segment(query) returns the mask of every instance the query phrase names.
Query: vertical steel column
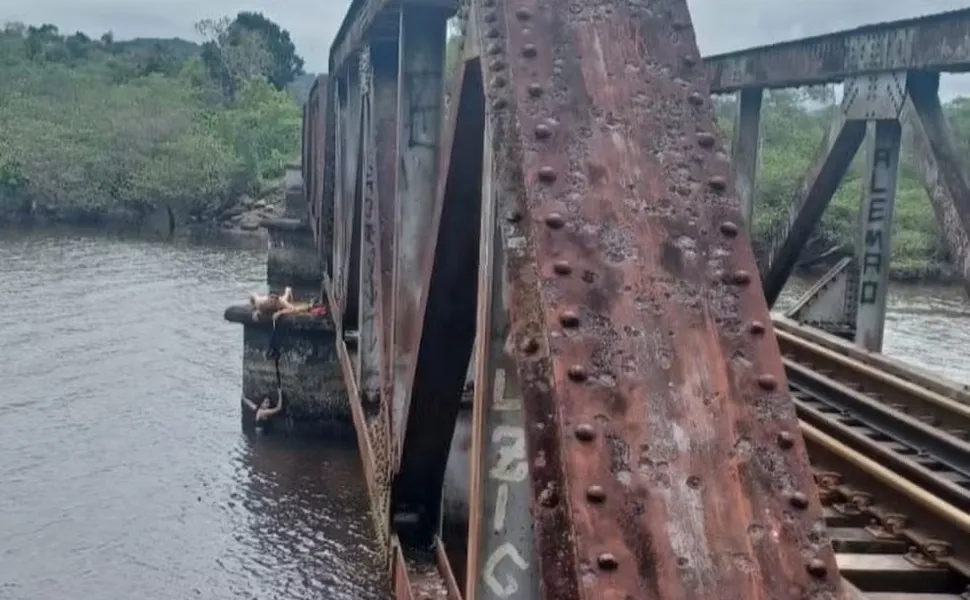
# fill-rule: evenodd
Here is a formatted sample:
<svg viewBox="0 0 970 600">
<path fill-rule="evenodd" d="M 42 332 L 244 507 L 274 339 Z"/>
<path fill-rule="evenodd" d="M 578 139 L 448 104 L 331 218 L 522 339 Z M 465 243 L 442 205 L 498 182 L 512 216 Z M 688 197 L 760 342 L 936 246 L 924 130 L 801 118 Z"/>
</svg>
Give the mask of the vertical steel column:
<svg viewBox="0 0 970 600">
<path fill-rule="evenodd" d="M 493 159 L 489 131 L 486 124 L 483 172 L 478 294 L 477 335 L 475 349 L 475 395 L 473 415 L 471 489 L 466 600 L 530 600 L 539 597 L 539 575 L 535 564 L 530 507 L 529 464 L 527 459 L 522 399 L 515 368 L 507 359 L 504 347 L 508 331 L 508 313 L 505 281 L 503 240 L 497 221 L 497 191 L 493 185 Z"/>
<path fill-rule="evenodd" d="M 862 192 L 861 230 L 857 252 L 859 275 L 856 318 L 856 343 L 871 351 L 881 351 L 882 347 L 891 257 L 891 241 L 901 142 L 901 126 L 897 120 L 879 120 L 874 123 L 875 134 L 869 138 L 867 152 L 867 174 Z"/>
<path fill-rule="evenodd" d="M 419 314 L 422 298 L 427 292 L 422 285 L 422 261 L 432 240 L 432 222 L 438 181 L 439 141 L 443 117 L 444 71 L 446 44 L 446 15 L 441 9 L 418 6 L 403 6 L 400 15 L 397 153 L 399 167 L 396 184 L 396 208 L 394 246 L 391 351 L 392 436 L 395 455 L 399 459 L 403 422 L 410 399 L 407 379 L 416 358 L 417 340 L 420 336 L 420 321 Z"/>
<path fill-rule="evenodd" d="M 757 197 L 757 185 L 760 168 L 760 121 L 763 93 L 763 88 L 742 88 L 738 94 L 737 112 L 733 130 L 732 153 L 732 168 L 735 179 L 735 184 L 741 203 L 741 209 L 749 229 L 752 224 L 753 213 Z"/>
</svg>

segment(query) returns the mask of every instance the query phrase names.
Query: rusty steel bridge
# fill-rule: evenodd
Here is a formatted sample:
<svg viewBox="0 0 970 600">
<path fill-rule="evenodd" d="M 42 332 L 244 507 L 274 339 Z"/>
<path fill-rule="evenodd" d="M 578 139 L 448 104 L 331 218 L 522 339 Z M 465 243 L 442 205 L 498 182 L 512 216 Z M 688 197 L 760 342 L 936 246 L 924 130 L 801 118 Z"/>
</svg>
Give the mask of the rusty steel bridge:
<svg viewBox="0 0 970 600">
<path fill-rule="evenodd" d="M 354 0 L 332 45 L 328 74 L 319 78 L 304 109 L 303 184 L 316 240 L 377 531 L 396 598 L 746 600 L 850 598 L 929 600 L 970 598 L 970 393 L 881 354 L 896 181 L 904 139 L 911 147 L 953 262 L 970 282 L 970 186 L 966 151 L 951 133 L 938 97 L 940 73 L 970 71 L 970 9 L 878 25 L 701 59 L 686 1 Z M 760 112 L 765 90 L 842 83 L 842 104 L 761 265 L 756 263 L 746 225 L 756 210 Z M 768 314 L 859 148 L 867 159 L 857 255 L 841 262 L 783 317 Z M 738 113 L 730 146 L 718 132 L 711 97 L 737 93 Z M 457 66 L 445 66 L 449 36 L 457 47 Z"/>
</svg>

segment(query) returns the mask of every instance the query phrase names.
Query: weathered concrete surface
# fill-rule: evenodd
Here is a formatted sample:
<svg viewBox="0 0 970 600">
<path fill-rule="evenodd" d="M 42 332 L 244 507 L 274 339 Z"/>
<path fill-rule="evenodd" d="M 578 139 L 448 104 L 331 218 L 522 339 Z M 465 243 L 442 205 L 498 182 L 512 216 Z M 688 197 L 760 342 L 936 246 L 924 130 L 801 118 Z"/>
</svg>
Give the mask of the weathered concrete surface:
<svg viewBox="0 0 970 600">
<path fill-rule="evenodd" d="M 269 235 L 267 259 L 267 280 L 271 289 L 282 289 L 286 286 L 292 286 L 297 299 L 302 301 L 320 297 L 323 273 L 318 251 L 315 246 L 311 229 L 306 221 L 289 218 L 264 220 L 263 225 Z"/>
<path fill-rule="evenodd" d="M 289 433 L 353 436 L 354 430 L 347 397 L 335 349 L 335 330 L 329 318 L 322 319 L 305 315 L 281 318 L 278 324 L 279 360 L 280 378 L 286 403 L 285 411 L 274 420 L 274 425 Z M 274 396 L 276 391 L 276 370 L 274 361 L 269 354 L 273 329 L 270 322 L 254 322 L 249 307 L 244 305 L 227 308 L 224 316 L 226 321 L 243 324 L 243 395 L 255 401 L 266 396 Z M 243 428 L 252 428 L 252 412 L 243 409 Z"/>
</svg>

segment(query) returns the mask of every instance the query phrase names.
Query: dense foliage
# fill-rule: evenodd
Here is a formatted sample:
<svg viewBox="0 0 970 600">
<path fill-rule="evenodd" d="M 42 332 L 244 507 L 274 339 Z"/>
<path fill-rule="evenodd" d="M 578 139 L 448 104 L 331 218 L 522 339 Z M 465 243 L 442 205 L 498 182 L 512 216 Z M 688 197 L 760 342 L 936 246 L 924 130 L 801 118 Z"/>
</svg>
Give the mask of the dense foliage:
<svg viewBox="0 0 970 600">
<path fill-rule="evenodd" d="M 82 33 L 63 35 L 54 26 L 30 27 L 9 23 L 0 33 L 0 191 L 0 222 L 31 214 L 73 223 L 119 218 L 134 222 L 160 207 L 191 221 L 213 218 L 245 194 L 258 195 L 266 182 L 279 179 L 286 163 L 296 159 L 300 145 L 300 108 L 284 87 L 302 73 L 302 61 L 295 55 L 287 34 L 258 15 L 240 13 L 244 26 L 228 19 L 208 26 L 212 36 L 204 47 L 182 40 L 149 40 L 115 41 L 109 33 L 95 40 Z M 266 28 L 276 37 L 265 38 Z"/>
<path fill-rule="evenodd" d="M 806 171 L 816 154 L 825 131 L 831 123 L 834 109 L 834 95 L 831 89 L 773 91 L 766 94 L 762 114 L 762 158 L 753 235 L 756 247 L 768 244 L 772 232 L 787 215 L 788 206 Z M 910 278 L 939 275 L 944 268 L 947 256 L 943 241 L 923 183 L 912 165 L 911 150 L 904 144 L 894 218 L 893 271 L 895 276 Z M 810 242 L 811 250 L 818 252 L 837 246 L 852 251 L 858 232 L 858 218 L 864 174 L 864 153 L 861 149 Z M 959 98 L 944 106 L 950 123 L 965 148 L 970 135 L 970 99 Z M 729 140 L 736 108 L 733 99 L 720 98 L 717 103 L 720 124 Z"/>
</svg>

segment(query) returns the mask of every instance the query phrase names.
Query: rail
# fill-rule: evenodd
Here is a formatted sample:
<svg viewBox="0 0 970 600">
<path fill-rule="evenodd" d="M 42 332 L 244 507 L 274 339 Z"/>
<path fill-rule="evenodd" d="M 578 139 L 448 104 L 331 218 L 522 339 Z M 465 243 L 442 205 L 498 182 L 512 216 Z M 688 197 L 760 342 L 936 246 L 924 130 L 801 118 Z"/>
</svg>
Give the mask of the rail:
<svg viewBox="0 0 970 600">
<path fill-rule="evenodd" d="M 840 572 L 850 584 L 849 592 L 857 598 L 915 600 L 929 597 L 935 600 L 970 599 L 970 513 L 970 444 L 966 440 L 969 406 L 913 383 L 914 373 L 889 374 L 868 363 L 869 354 L 852 357 L 841 341 L 825 340 L 823 345 L 803 337 L 797 325 L 776 322 L 776 333 L 798 418 L 819 486 L 829 536 L 834 547 Z M 937 389 L 957 387 L 925 374 Z M 797 507 L 800 499 L 792 497 L 792 505 Z"/>
<path fill-rule="evenodd" d="M 970 514 L 940 499 L 881 463 L 851 448 L 838 439 L 802 421 L 801 427 L 816 475 L 824 511 L 826 533 L 817 532 L 820 543 L 826 535 L 836 553 L 836 562 L 846 585 L 847 597 L 857 600 L 965 600 L 970 597 L 970 549 L 967 544 L 970 531 Z"/>
</svg>

